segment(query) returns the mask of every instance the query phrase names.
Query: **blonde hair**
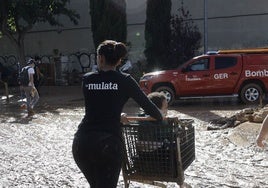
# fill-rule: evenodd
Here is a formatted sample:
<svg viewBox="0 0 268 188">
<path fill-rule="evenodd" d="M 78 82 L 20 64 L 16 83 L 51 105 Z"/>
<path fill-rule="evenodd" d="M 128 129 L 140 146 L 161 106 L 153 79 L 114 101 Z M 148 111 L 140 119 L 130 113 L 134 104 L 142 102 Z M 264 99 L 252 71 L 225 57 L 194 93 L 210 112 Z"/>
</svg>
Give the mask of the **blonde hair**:
<svg viewBox="0 0 268 188">
<path fill-rule="evenodd" d="M 153 92 L 149 94 L 148 93 L 148 98 L 160 109 L 162 108 L 163 102 L 164 100 L 168 100 L 167 99 L 164 93 L 160 92 Z"/>
</svg>

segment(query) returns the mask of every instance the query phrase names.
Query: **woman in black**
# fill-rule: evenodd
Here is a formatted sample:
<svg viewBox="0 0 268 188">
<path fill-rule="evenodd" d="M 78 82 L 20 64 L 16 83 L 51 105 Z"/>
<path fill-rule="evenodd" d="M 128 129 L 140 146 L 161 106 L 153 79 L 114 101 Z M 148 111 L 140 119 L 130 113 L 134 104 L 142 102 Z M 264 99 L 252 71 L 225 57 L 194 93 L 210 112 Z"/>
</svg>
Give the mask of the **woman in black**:
<svg viewBox="0 0 268 188">
<path fill-rule="evenodd" d="M 148 114 L 159 121 L 163 119 L 161 112 L 158 109 L 147 97 L 141 90 L 135 80 L 130 75 L 116 71 L 116 66 L 120 64 L 121 59 L 124 58 L 127 52 L 126 46 L 122 43 L 114 41 L 108 40 L 101 43 L 97 50 L 97 55 L 98 71 L 85 74 L 83 78 L 83 82 L 82 87 L 85 100 L 85 115 L 79 126 L 74 138 L 72 151 L 76 163 L 85 176 L 91 187 L 92 188 L 116 188 L 121 168 L 123 153 L 122 146 L 120 116 L 124 105 L 129 98 L 133 98 L 144 110 Z"/>
</svg>

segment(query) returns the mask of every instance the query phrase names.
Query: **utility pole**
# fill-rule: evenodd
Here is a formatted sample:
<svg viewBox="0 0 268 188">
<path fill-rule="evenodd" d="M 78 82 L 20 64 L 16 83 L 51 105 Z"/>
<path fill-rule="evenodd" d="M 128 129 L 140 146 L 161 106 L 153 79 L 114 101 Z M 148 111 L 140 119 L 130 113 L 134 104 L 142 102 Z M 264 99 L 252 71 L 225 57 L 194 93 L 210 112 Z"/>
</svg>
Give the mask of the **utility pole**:
<svg viewBox="0 0 268 188">
<path fill-rule="evenodd" d="M 207 28 L 208 30 L 207 19 L 208 19 L 207 16 L 207 0 L 204 0 L 204 54 L 207 52 L 208 48 L 207 46 L 208 42 L 208 33 Z"/>
</svg>

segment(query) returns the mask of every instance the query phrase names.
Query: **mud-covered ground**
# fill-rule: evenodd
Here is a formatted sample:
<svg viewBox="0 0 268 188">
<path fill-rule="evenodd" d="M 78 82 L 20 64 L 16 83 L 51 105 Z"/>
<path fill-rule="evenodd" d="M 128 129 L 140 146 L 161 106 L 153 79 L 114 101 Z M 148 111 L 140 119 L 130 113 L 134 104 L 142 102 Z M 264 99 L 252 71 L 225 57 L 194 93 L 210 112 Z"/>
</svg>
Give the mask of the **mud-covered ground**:
<svg viewBox="0 0 268 188">
<path fill-rule="evenodd" d="M 73 136 L 84 113 L 82 95 L 79 87 L 75 86 L 62 86 L 58 87 L 50 86 L 46 86 L 41 89 L 41 98 L 36 110 L 36 114 L 31 118 L 26 118 L 26 112 L 20 109 L 20 97 L 18 88 L 11 88 L 10 93 L 11 97 L 8 105 L 3 96 L 0 100 L 0 183 L 0 187 L 38 187 L 42 188 L 47 187 L 71 187 L 80 188 L 89 187 L 85 179 L 77 167 L 72 157 L 71 148 Z M 234 99 L 222 100 L 196 100 L 191 102 L 185 101 L 181 101 L 174 104 L 170 109 L 170 114 L 182 118 L 190 118 L 195 120 L 195 129 L 196 159 L 185 172 L 185 182 L 196 188 L 203 187 L 244 187 L 249 188 L 258 187 L 263 188 L 268 187 L 268 147 L 263 150 L 256 147 L 255 143 L 255 139 L 261 124 L 249 123 L 244 123 L 235 128 L 230 128 L 222 130 L 207 131 L 206 128 L 210 120 L 220 117 L 229 117 L 234 114 L 247 107 L 240 104 Z M 139 109 L 133 101 L 129 101 L 124 110 L 129 114 L 136 112 Z M 130 187 L 154 187 L 146 184 L 131 182 Z M 121 175 L 117 186 L 123 188 L 125 184 Z M 169 183 L 163 182 L 169 187 L 179 187 L 174 183 Z M 1 97 L 4 91 L 1 87 L 0 93 Z"/>
</svg>

